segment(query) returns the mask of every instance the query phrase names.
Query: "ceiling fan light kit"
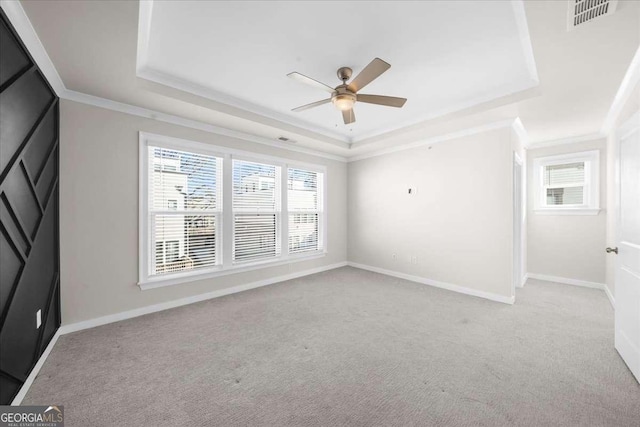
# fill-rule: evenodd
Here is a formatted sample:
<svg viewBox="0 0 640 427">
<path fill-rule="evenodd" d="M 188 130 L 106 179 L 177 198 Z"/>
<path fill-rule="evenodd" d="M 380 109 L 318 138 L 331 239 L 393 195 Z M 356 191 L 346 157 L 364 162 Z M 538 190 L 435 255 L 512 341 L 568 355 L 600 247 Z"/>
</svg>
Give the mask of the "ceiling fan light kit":
<svg viewBox="0 0 640 427">
<path fill-rule="evenodd" d="M 343 93 L 338 93 L 331 98 L 331 100 L 335 107 L 340 111 L 344 111 L 352 109 L 357 99 L 355 94 L 347 92 Z"/>
<path fill-rule="evenodd" d="M 342 112 L 344 124 L 349 124 L 355 122 L 355 115 L 353 111 L 353 107 L 356 102 L 361 102 L 393 107 L 400 108 L 405 104 L 407 98 L 402 98 L 377 95 L 359 95 L 356 93 L 377 78 L 383 73 L 390 68 L 390 64 L 378 58 L 374 58 L 348 85 L 347 82 L 352 76 L 352 69 L 348 67 L 342 67 L 337 70 L 337 76 L 343 83 L 335 88 L 296 72 L 293 72 L 287 75 L 296 80 L 329 92 L 332 94 L 331 98 L 304 105 L 293 109 L 292 111 L 299 112 L 331 102 L 338 110 Z"/>
</svg>

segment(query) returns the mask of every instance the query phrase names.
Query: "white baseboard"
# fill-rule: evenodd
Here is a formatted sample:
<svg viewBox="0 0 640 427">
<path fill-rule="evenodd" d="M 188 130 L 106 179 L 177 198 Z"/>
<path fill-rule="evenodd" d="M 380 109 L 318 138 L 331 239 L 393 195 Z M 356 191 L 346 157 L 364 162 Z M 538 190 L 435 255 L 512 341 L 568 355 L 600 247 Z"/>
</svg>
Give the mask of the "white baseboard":
<svg viewBox="0 0 640 427">
<path fill-rule="evenodd" d="M 529 275 L 528 273 L 523 276 L 521 281 L 519 285 L 516 287 L 522 288 L 524 287 L 529 277 Z"/>
<path fill-rule="evenodd" d="M 61 334 L 60 329 L 58 329 L 47 346 L 45 350 L 32 370 L 26 380 L 21 387 L 18 393 L 15 397 L 11 403 L 12 406 L 16 406 L 20 405 L 31 385 L 37 376 L 56 343 L 58 339 Z"/>
<path fill-rule="evenodd" d="M 605 284 L 601 283 L 587 281 L 576 279 L 566 278 L 555 276 L 546 275 L 533 273 L 528 273 L 528 277 L 532 279 L 540 280 L 565 284 L 585 287 L 603 290 L 605 289 Z"/>
<path fill-rule="evenodd" d="M 604 285 L 604 290 L 611 304 L 615 311 L 615 299 L 608 286 Z"/>
<path fill-rule="evenodd" d="M 347 261 L 315 268 L 280 276 L 269 278 L 254 282 L 192 296 L 122 312 L 70 324 L 64 325 L 59 329 L 61 335 L 115 322 L 169 309 L 224 296 L 269 285 L 338 268 L 346 266 Z"/>
<path fill-rule="evenodd" d="M 417 276 L 376 267 L 352 262 L 348 262 L 349 266 L 382 274 L 439 288 L 494 301 L 509 304 L 513 304 L 515 301 L 515 296 L 509 297 L 497 294 L 477 290 L 470 288 Z"/>
<path fill-rule="evenodd" d="M 20 404 L 60 336 L 66 334 L 144 315 L 215 298 L 240 292 L 326 271 L 349 265 L 346 261 L 325 266 L 315 268 L 245 284 L 167 302 L 105 316 L 61 326 L 58 330 L 41 356 L 25 382 L 11 404 L 15 406 Z"/>
</svg>

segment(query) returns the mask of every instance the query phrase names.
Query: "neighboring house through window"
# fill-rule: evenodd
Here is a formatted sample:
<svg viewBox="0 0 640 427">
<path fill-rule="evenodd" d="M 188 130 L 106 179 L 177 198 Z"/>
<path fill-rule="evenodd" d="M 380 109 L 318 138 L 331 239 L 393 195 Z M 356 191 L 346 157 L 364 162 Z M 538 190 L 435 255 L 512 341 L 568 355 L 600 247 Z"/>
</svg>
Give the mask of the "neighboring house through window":
<svg viewBox="0 0 640 427">
<path fill-rule="evenodd" d="M 295 168 L 289 168 L 287 181 L 288 193 L 287 198 L 288 204 L 289 237 L 288 244 L 290 253 L 297 253 L 318 250 L 322 245 L 322 237 L 320 233 L 322 216 L 322 181 L 317 172 Z"/>
<path fill-rule="evenodd" d="M 534 178 L 535 200 L 534 209 L 537 213 L 556 214 L 597 214 L 599 210 L 599 150 L 538 158 L 534 159 Z"/>
<path fill-rule="evenodd" d="M 157 283 L 171 284 L 224 273 L 229 270 L 240 269 L 244 270 L 279 262 L 289 262 L 297 259 L 323 255 L 326 249 L 325 208 L 325 167 L 316 165 L 291 163 L 283 159 L 155 135 L 141 134 L 141 168 L 140 183 L 141 205 L 140 244 L 141 252 L 139 281 L 142 287 L 155 287 Z"/>
</svg>

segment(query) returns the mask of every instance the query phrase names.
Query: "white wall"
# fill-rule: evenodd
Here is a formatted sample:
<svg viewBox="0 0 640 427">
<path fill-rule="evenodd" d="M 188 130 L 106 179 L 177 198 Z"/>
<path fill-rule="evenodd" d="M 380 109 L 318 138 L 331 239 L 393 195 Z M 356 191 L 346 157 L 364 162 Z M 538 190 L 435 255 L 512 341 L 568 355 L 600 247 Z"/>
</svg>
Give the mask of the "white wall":
<svg viewBox="0 0 640 427">
<path fill-rule="evenodd" d="M 61 294 L 63 325 L 221 289 L 300 271 L 346 261 L 347 249 L 346 237 L 347 213 L 347 164 L 226 137 L 68 101 L 61 100 L 60 169 Z M 328 190 L 328 255 L 321 258 L 194 282 L 143 291 L 136 285 L 138 273 L 138 131 L 147 132 L 225 146 L 327 166 Z"/>
<path fill-rule="evenodd" d="M 607 165 L 606 142 L 603 138 L 592 141 L 560 145 L 527 150 L 528 176 L 528 273 L 592 282 L 601 284 L 605 282 L 605 249 L 607 193 L 606 186 L 606 171 Z M 597 215 L 553 215 L 537 214 L 533 211 L 534 201 L 533 162 L 536 158 L 592 150 L 600 150 L 600 204 L 601 212 Z"/>
<path fill-rule="evenodd" d="M 451 140 L 430 146 L 423 146 L 350 163 L 348 173 L 349 261 L 464 287 L 508 298 L 512 297 L 512 266 L 513 206 L 512 183 L 513 135 L 509 127 Z M 409 186 L 417 187 L 417 194 L 413 196 L 406 194 Z M 411 263 L 411 257 L 416 257 L 416 263 Z"/>
</svg>

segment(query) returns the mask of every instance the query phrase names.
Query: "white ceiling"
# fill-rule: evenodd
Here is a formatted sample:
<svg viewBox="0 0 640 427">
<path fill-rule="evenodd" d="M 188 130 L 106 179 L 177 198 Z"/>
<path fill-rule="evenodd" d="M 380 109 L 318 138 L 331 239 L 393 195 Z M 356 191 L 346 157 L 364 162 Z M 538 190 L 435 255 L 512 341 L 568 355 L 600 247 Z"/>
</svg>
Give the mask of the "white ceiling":
<svg viewBox="0 0 640 427">
<path fill-rule="evenodd" d="M 355 142 L 530 88 L 538 84 L 523 4 L 519 1 L 499 1 L 361 2 L 180 2 L 141 2 L 137 67 L 139 76 L 271 118 L 310 129 L 349 142 Z M 333 86 L 340 84 L 335 71 L 342 66 L 352 67 L 355 75 L 376 56 L 392 64 L 392 68 L 361 92 L 409 98 L 403 109 L 358 103 L 355 108 L 357 123 L 344 126 L 340 113 L 330 103 L 299 113 L 290 112 L 292 108 L 329 97 L 327 93 L 287 78 L 286 73 L 297 71 Z"/>
</svg>

